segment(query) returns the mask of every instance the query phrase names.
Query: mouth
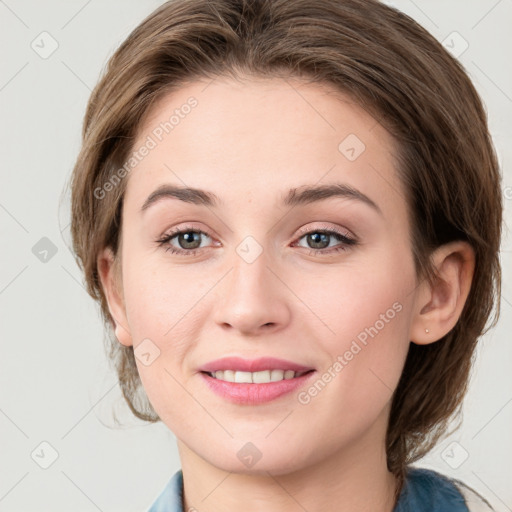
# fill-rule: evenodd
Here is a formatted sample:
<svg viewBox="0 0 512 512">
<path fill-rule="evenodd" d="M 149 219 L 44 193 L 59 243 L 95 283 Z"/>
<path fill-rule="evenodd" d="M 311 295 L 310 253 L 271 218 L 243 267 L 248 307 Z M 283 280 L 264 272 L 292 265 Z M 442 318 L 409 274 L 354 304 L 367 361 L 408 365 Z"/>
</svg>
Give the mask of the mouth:
<svg viewBox="0 0 512 512">
<path fill-rule="evenodd" d="M 294 379 L 301 377 L 315 371 L 312 369 L 303 371 L 285 370 L 281 369 L 263 370 L 254 372 L 234 370 L 228 370 L 219 370 L 212 372 L 201 371 L 203 372 L 200 372 L 214 379 L 226 382 L 246 384 L 266 384 L 268 383 Z"/>
<path fill-rule="evenodd" d="M 292 397 L 294 392 L 307 385 L 317 372 L 313 369 L 297 372 L 290 370 L 284 371 L 279 369 L 250 372 L 227 370 L 219 370 L 215 372 L 202 371 L 199 373 L 209 390 L 224 400 L 233 404 L 247 406 L 262 406 L 279 398 L 283 399 Z"/>
<path fill-rule="evenodd" d="M 209 362 L 198 369 L 199 373 L 210 391 L 229 402 L 241 405 L 255 405 L 267 403 L 285 395 L 289 396 L 292 392 L 305 385 L 312 377 L 316 373 L 316 369 L 288 360 L 271 357 L 263 357 L 251 360 L 238 357 L 226 357 Z"/>
</svg>

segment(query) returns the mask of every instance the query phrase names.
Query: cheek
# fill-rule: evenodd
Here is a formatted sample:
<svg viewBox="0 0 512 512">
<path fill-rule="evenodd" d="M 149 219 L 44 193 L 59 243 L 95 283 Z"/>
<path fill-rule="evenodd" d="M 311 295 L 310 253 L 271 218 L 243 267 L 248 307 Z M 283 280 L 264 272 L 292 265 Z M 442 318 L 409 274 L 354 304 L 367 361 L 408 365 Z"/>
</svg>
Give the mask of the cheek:
<svg viewBox="0 0 512 512">
<path fill-rule="evenodd" d="M 127 258 L 124 291 L 128 324 L 134 343 L 135 359 L 139 375 L 146 394 L 156 412 L 173 431 L 179 432 L 183 429 L 192 431 L 197 428 L 197 405 L 187 388 L 187 382 L 183 373 L 184 361 L 198 338 L 196 332 L 201 323 L 197 316 L 200 309 L 197 304 L 206 292 L 208 282 L 198 285 L 198 281 L 186 279 L 183 271 L 177 270 L 171 271 L 165 266 L 160 266 Z M 149 353 L 149 362 L 143 356 L 144 352 Z"/>
<path fill-rule="evenodd" d="M 367 261 L 326 271 L 322 269 L 314 273 L 294 277 L 290 275 L 288 279 L 292 280 L 296 294 L 302 299 L 312 313 L 308 318 L 316 318 L 321 329 L 317 331 L 323 335 L 319 338 L 329 346 L 333 347 L 359 336 L 364 343 L 364 332 L 375 326 L 381 336 L 396 331 L 409 317 L 403 310 L 412 302 L 415 283 L 413 264 L 403 258 L 398 266 L 395 259 L 391 253 L 388 257 L 384 255 L 378 261 Z"/>
<path fill-rule="evenodd" d="M 193 272 L 188 269 L 168 266 L 158 258 L 137 257 L 134 251 L 123 260 L 124 284 L 124 293 L 128 326 L 134 343 L 135 356 L 140 377 L 148 396 L 156 408 L 165 405 L 165 397 L 172 396 L 180 403 L 187 403 L 190 399 L 178 382 L 184 383 L 185 362 L 187 356 L 193 350 L 201 336 L 200 332 L 205 321 L 204 314 L 204 306 L 208 300 L 208 293 L 219 279 L 212 275 L 204 275 L 206 271 L 198 269 Z M 137 354 L 151 353 L 151 364 L 145 364 L 144 356 L 139 358 Z"/>
<path fill-rule="evenodd" d="M 307 298 L 307 303 L 319 319 L 317 332 L 324 334 L 316 338 L 318 346 L 331 357 L 319 376 L 325 384 L 320 383 L 303 396 L 304 402 L 317 400 L 319 413 L 324 406 L 319 404 L 324 400 L 336 404 L 329 414 L 340 414 L 340 421 L 347 410 L 362 421 L 370 421 L 389 401 L 400 377 L 409 346 L 409 333 L 412 310 L 412 302 L 415 278 L 413 263 L 405 258 L 396 258 L 390 253 L 389 257 L 360 266 L 333 273 L 327 285 L 322 288 L 301 285 L 296 295 Z M 307 282 L 328 282 L 319 276 Z"/>
<path fill-rule="evenodd" d="M 124 292 L 128 322 L 136 345 L 137 339 L 150 338 L 159 344 L 165 344 L 165 340 L 177 337 L 177 333 L 194 326 L 195 306 L 213 285 L 214 281 L 199 270 L 194 274 L 179 268 L 172 269 L 169 265 L 162 264 L 157 258 L 149 259 L 145 262 L 134 259 L 126 260 L 126 268 Z"/>
</svg>

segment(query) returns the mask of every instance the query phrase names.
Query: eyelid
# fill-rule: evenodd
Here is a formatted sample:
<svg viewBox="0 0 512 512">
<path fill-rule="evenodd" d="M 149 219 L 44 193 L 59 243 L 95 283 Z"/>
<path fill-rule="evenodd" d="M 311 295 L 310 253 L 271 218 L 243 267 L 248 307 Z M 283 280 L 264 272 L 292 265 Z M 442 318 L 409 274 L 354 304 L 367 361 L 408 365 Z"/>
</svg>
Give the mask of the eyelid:
<svg viewBox="0 0 512 512">
<path fill-rule="evenodd" d="M 357 240 L 357 236 L 345 227 L 341 227 L 331 225 L 313 226 L 313 227 L 307 225 L 299 228 L 298 236 L 300 237 L 306 234 L 317 231 L 325 231 L 334 232 L 342 236 L 352 239 Z"/>
<path fill-rule="evenodd" d="M 299 238 L 316 230 L 321 231 L 332 231 L 345 237 L 358 240 L 357 238 L 351 231 L 346 228 L 341 228 L 330 225 L 322 225 L 322 227 L 305 225 L 299 228 L 295 238 Z M 165 231 L 159 238 L 162 238 L 188 231 L 195 231 L 204 234 L 213 239 L 214 237 L 208 231 L 189 224 L 171 228 Z"/>
<path fill-rule="evenodd" d="M 180 225 L 170 228 L 163 233 L 160 238 L 162 238 L 182 233 L 191 231 L 200 233 L 206 235 L 211 238 L 215 238 L 208 232 L 210 231 L 192 225 L 191 223 L 187 223 L 184 225 Z"/>
</svg>

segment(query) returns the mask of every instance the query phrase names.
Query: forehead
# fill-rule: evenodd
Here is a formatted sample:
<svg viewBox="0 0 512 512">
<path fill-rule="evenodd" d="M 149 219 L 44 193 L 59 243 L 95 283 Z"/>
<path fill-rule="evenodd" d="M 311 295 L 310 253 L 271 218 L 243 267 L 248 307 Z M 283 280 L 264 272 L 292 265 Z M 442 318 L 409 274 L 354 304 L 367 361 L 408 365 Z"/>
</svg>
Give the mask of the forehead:
<svg viewBox="0 0 512 512">
<path fill-rule="evenodd" d="M 383 208 L 405 207 L 401 185 L 397 178 L 394 160 L 395 142 L 389 133 L 368 113 L 347 96 L 328 85 L 306 83 L 297 79 L 243 79 L 218 78 L 212 81 L 196 81 L 169 93 L 153 106 L 139 132 L 132 151 L 138 151 L 145 145 L 150 148 L 130 172 L 125 202 L 140 207 L 146 198 L 157 186 L 167 183 L 210 190 L 229 203 L 258 202 L 272 204 L 291 188 L 307 184 L 345 183 L 378 198 Z"/>
</svg>

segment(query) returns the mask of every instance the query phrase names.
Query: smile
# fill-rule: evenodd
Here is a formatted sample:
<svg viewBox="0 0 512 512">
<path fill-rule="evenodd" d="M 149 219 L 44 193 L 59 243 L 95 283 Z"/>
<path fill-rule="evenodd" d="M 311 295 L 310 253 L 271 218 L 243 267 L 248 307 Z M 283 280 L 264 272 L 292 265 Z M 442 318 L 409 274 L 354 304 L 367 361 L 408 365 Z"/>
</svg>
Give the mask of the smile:
<svg viewBox="0 0 512 512">
<path fill-rule="evenodd" d="M 253 372 L 230 370 L 220 370 L 213 372 L 209 372 L 210 377 L 220 380 L 233 383 L 253 383 L 257 384 L 274 382 L 296 378 L 310 372 L 308 371 L 297 372 L 292 370 L 273 369 Z"/>
<path fill-rule="evenodd" d="M 285 371 L 277 369 L 252 372 L 225 370 L 221 370 L 214 372 L 200 372 L 199 374 L 204 380 L 209 390 L 229 402 L 240 405 L 255 405 L 267 403 L 285 395 L 289 395 L 293 392 L 306 384 L 316 372 L 315 370 L 296 372 L 292 370 Z"/>
</svg>

